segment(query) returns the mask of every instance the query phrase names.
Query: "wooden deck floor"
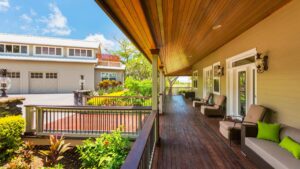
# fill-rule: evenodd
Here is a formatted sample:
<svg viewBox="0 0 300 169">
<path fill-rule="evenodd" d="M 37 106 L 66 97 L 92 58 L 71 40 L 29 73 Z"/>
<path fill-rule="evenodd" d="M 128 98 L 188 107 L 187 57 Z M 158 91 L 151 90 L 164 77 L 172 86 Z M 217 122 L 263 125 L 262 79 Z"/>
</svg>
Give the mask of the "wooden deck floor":
<svg viewBox="0 0 300 169">
<path fill-rule="evenodd" d="M 165 114 L 161 116 L 160 123 L 161 145 L 156 151 L 153 164 L 153 168 L 164 169 L 207 169 L 241 169 L 243 168 L 248 169 L 256 168 L 254 164 L 244 157 L 240 152 L 238 146 L 230 147 L 218 133 L 216 129 L 216 126 L 218 119 L 207 119 L 191 106 L 191 101 L 187 101 L 180 96 L 173 96 L 166 99 L 167 106 Z M 210 125 L 214 125 L 211 128 Z"/>
</svg>

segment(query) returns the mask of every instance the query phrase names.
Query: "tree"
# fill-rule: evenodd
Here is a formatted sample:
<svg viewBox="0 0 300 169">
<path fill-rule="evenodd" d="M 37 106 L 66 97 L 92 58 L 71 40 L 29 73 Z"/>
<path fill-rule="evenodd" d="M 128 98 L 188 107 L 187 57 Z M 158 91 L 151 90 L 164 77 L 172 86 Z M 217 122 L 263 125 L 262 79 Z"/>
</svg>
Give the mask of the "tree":
<svg viewBox="0 0 300 169">
<path fill-rule="evenodd" d="M 125 77 L 131 77 L 137 80 L 140 80 L 151 79 L 151 71 L 152 73 L 151 65 L 142 53 L 127 39 L 123 38 L 124 39 L 116 39 L 117 43 L 118 43 L 119 47 L 118 49 L 112 52 L 112 53 L 117 55 L 121 57 L 121 60 L 124 65 L 125 63 Z"/>
<path fill-rule="evenodd" d="M 172 95 L 172 88 L 175 83 L 179 77 L 177 76 L 175 77 L 167 77 L 169 84 L 169 90 L 168 94 L 171 95 Z"/>
<path fill-rule="evenodd" d="M 141 53 L 137 53 L 135 56 L 126 63 L 126 71 L 127 69 L 126 75 L 133 78 L 137 80 L 140 80 L 151 79 L 152 69 L 151 65 L 147 59 Z"/>
</svg>

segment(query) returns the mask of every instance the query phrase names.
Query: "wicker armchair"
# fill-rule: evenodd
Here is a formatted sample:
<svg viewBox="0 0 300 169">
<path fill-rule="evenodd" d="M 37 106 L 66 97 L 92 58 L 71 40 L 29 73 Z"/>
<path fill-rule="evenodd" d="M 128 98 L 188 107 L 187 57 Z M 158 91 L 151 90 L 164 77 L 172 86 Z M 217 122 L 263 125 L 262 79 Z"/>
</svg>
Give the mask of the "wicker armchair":
<svg viewBox="0 0 300 169">
<path fill-rule="evenodd" d="M 201 112 L 203 115 L 210 116 L 223 116 L 225 115 L 224 104 L 225 106 L 226 97 L 222 95 L 215 95 L 214 98 L 215 102 L 214 105 L 205 105 L 201 106 Z"/>
<path fill-rule="evenodd" d="M 219 122 L 220 125 L 219 130 L 222 135 L 227 139 L 229 139 L 231 146 L 231 143 L 232 139 L 240 139 L 242 124 L 252 125 L 256 125 L 258 121 L 260 121 L 264 119 L 266 109 L 264 107 L 257 105 L 251 105 L 245 117 L 237 116 L 226 116 L 223 120 Z M 237 118 L 239 117 L 242 119 L 240 120 L 236 120 L 233 118 Z"/>
</svg>

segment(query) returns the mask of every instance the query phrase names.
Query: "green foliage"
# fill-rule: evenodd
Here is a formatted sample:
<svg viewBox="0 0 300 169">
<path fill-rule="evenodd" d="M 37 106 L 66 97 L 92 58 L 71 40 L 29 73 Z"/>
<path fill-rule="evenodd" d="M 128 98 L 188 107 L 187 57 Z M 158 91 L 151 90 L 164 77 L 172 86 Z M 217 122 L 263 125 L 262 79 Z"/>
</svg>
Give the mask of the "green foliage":
<svg viewBox="0 0 300 169">
<path fill-rule="evenodd" d="M 51 167 L 57 165 L 59 161 L 63 158 L 63 154 L 68 150 L 71 148 L 69 147 L 70 143 L 66 144 L 64 139 L 62 136 L 59 140 L 57 136 L 52 135 L 51 134 L 49 138 L 50 142 L 50 149 L 48 150 L 40 150 L 40 153 L 43 157 L 43 161 L 45 166 Z"/>
<path fill-rule="evenodd" d="M 151 96 L 152 94 L 152 81 L 150 80 L 144 80 L 140 81 L 135 79 L 131 77 L 127 77 L 125 83 L 125 87 L 130 90 L 124 95 L 131 96 Z"/>
<path fill-rule="evenodd" d="M 23 118 L 20 116 L 10 116 L 1 118 L 0 119 L 0 164 L 8 160 L 19 147 L 22 143 L 21 139 L 21 135 L 24 131 L 25 126 L 25 122 Z"/>
<path fill-rule="evenodd" d="M 90 168 L 97 169 L 95 168 L 110 169 L 119 169 L 124 162 L 128 153 L 130 149 L 130 143 L 128 138 L 123 138 L 121 135 L 121 129 L 119 128 L 115 131 L 114 131 L 110 134 L 102 134 L 98 139 L 97 137 L 95 141 L 90 139 L 84 141 L 82 145 L 78 146 L 77 145 L 77 150 L 80 155 L 80 159 L 82 162 L 82 168 Z"/>
<path fill-rule="evenodd" d="M 9 163 L 7 167 L 7 169 L 30 169 L 31 167 L 31 165 L 30 165 L 33 159 L 33 149 L 34 147 L 32 143 L 30 142 L 26 142 L 18 149 L 20 150 L 16 151 L 16 155 Z"/>
<path fill-rule="evenodd" d="M 152 67 L 148 60 L 147 60 L 145 56 L 141 55 L 143 54 L 139 52 L 131 59 L 126 63 L 126 76 L 128 77 L 132 77 L 133 79 L 140 80 L 151 79 L 152 71 Z"/>
</svg>

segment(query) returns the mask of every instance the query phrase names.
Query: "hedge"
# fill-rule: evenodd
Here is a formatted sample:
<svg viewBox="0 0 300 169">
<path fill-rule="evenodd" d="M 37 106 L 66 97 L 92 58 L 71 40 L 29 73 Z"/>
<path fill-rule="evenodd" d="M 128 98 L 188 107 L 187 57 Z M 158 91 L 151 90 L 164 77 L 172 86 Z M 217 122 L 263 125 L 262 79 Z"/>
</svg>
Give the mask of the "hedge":
<svg viewBox="0 0 300 169">
<path fill-rule="evenodd" d="M 20 116 L 10 116 L 1 118 L 0 119 L 0 163 L 2 163 L 8 160 L 14 152 L 18 149 L 22 142 L 21 137 L 21 135 L 24 131 L 25 127 L 25 123 L 24 119 Z"/>
</svg>

